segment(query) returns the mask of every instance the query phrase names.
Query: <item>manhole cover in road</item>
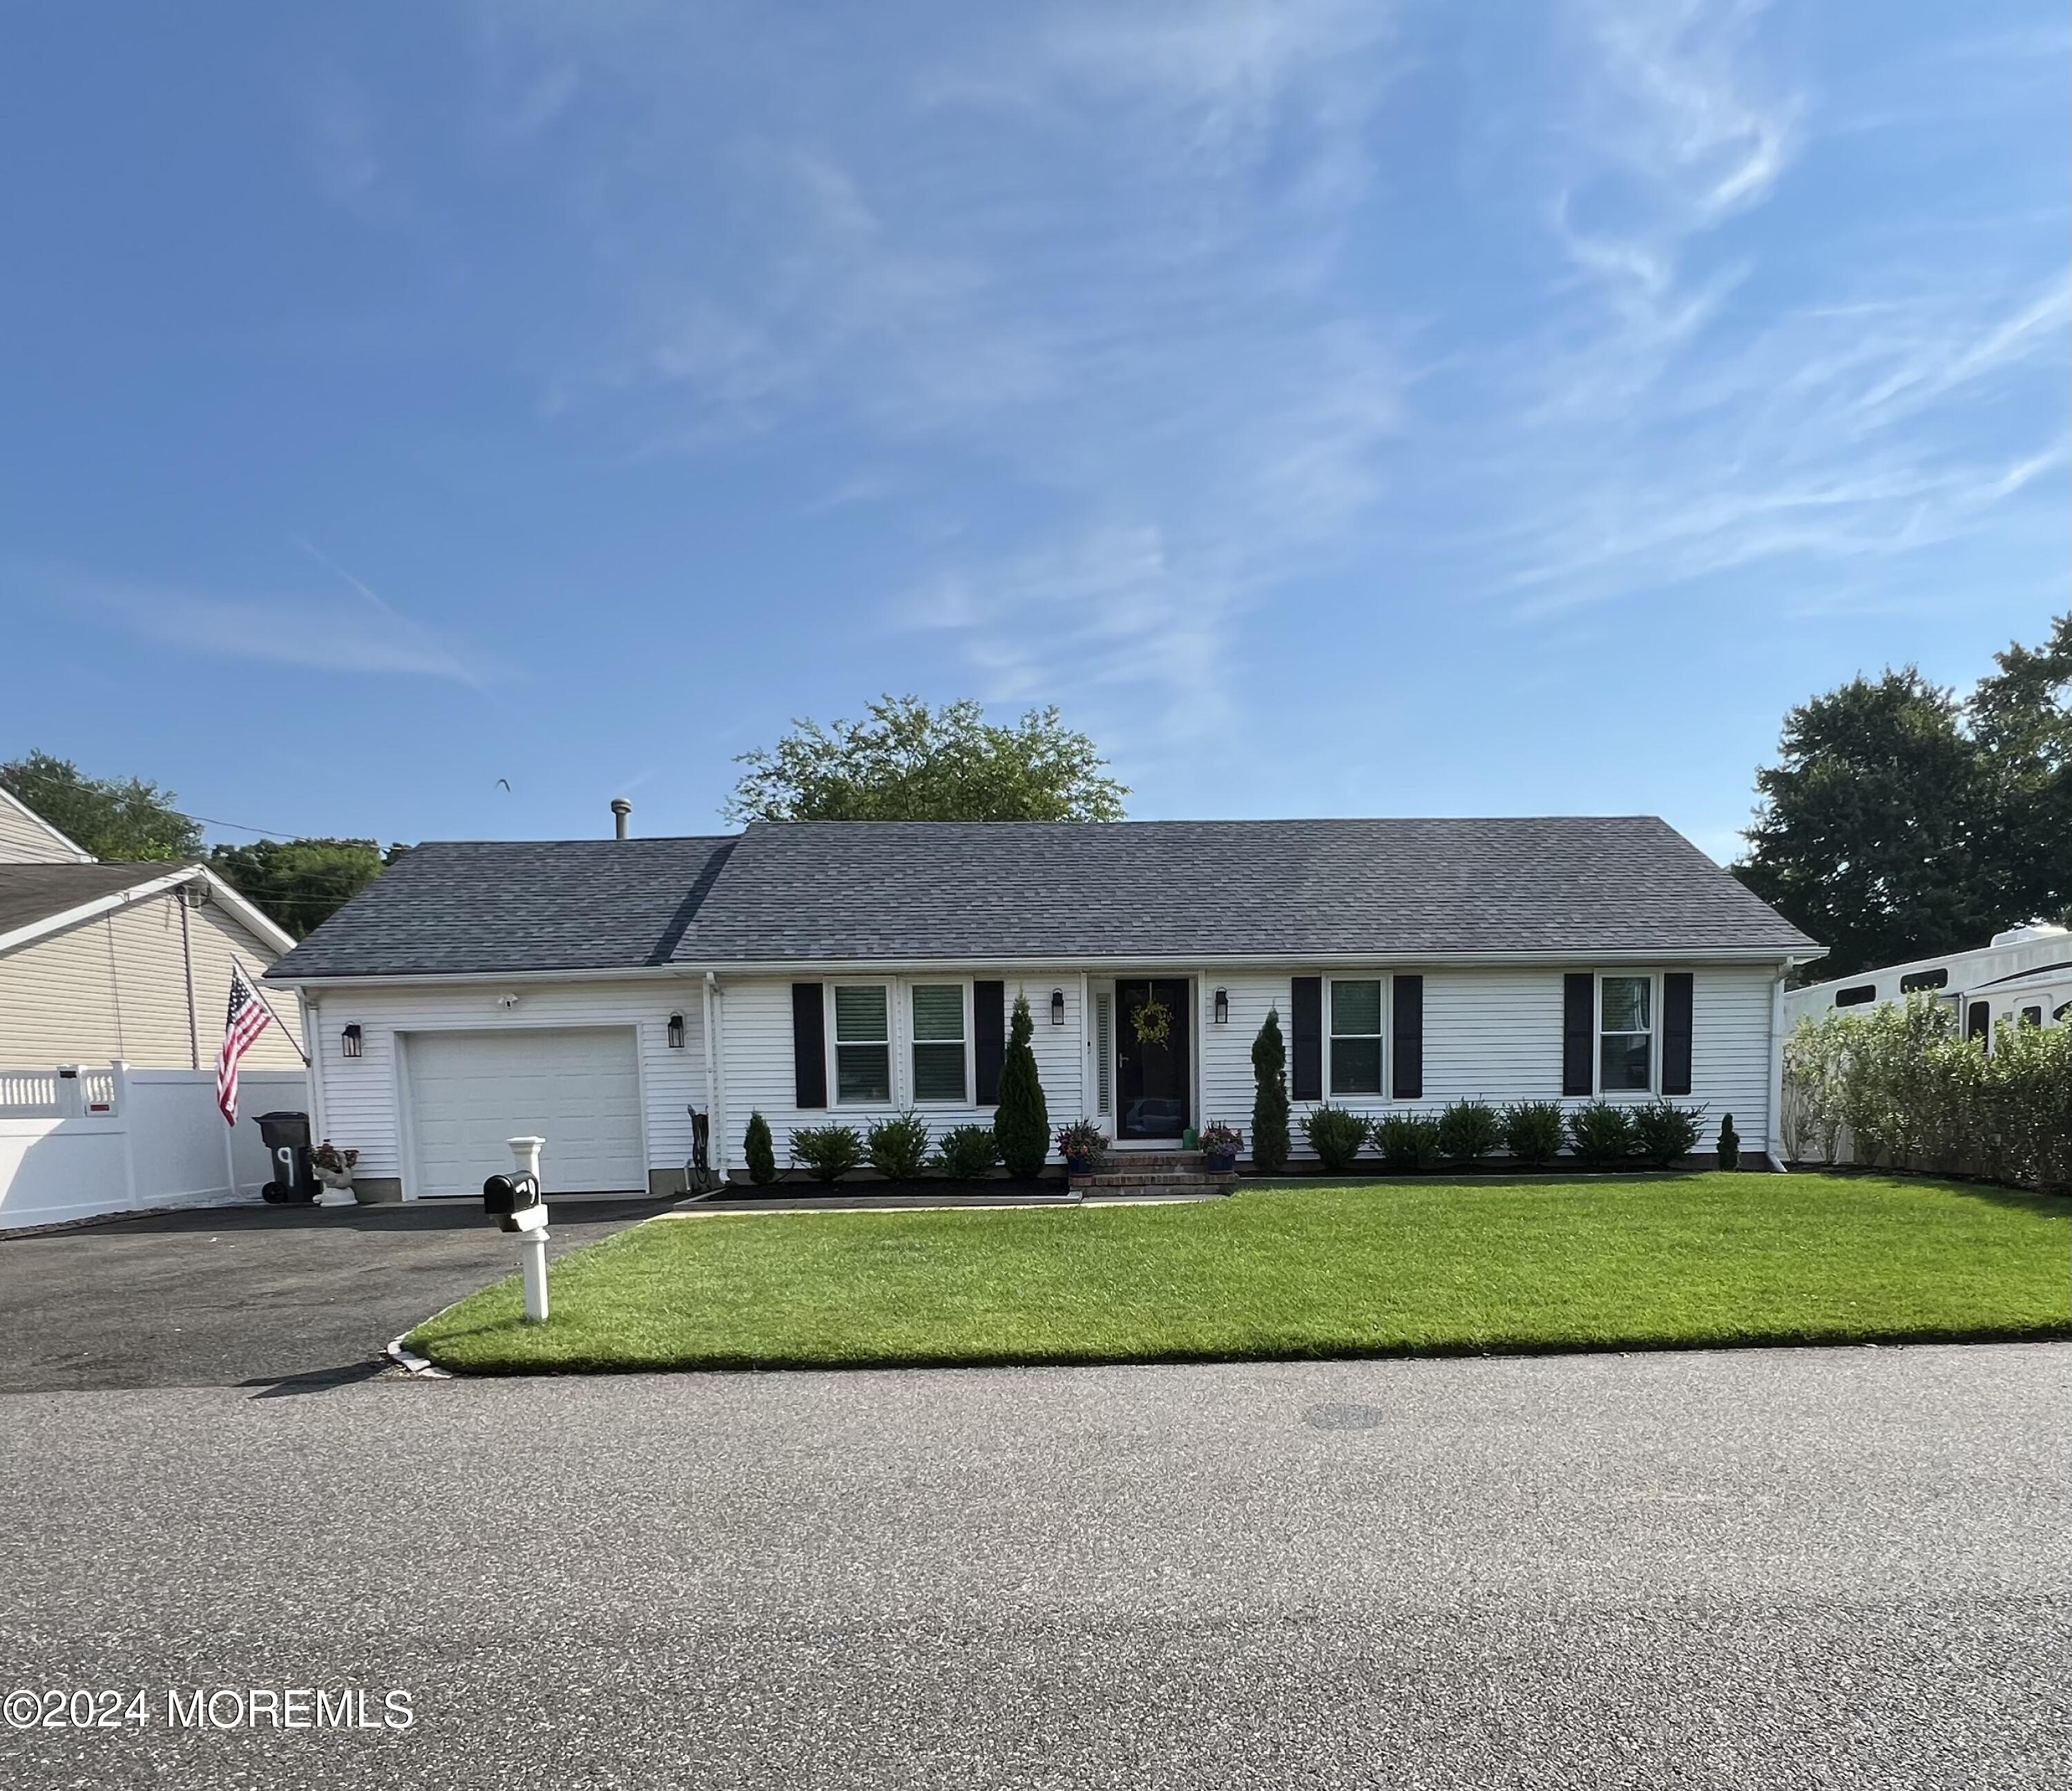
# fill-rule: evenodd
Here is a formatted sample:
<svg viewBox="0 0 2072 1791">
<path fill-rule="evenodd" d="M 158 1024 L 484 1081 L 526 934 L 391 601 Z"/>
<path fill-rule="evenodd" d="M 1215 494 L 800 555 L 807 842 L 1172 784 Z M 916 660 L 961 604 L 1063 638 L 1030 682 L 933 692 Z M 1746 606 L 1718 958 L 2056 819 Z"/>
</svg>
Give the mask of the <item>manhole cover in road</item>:
<svg viewBox="0 0 2072 1791">
<path fill-rule="evenodd" d="M 1389 1423 L 1389 1414 L 1384 1408 L 1363 1403 L 1326 1403 L 1312 1405 L 1305 1411 L 1305 1421 L 1309 1427 L 1322 1430 L 1358 1430 L 1379 1427 Z"/>
</svg>

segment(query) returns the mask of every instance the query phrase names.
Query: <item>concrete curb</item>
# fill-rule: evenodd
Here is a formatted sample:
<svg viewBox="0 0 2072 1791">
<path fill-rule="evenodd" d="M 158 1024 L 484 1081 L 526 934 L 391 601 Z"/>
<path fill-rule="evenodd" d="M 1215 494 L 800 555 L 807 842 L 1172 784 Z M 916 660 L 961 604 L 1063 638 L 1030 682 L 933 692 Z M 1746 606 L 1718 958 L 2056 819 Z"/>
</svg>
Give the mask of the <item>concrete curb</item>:
<svg viewBox="0 0 2072 1791">
<path fill-rule="evenodd" d="M 401 1367 L 413 1377 L 422 1378 L 451 1378 L 450 1374 L 405 1348 L 404 1341 L 406 1333 L 391 1341 L 384 1353 L 388 1359 Z"/>
</svg>

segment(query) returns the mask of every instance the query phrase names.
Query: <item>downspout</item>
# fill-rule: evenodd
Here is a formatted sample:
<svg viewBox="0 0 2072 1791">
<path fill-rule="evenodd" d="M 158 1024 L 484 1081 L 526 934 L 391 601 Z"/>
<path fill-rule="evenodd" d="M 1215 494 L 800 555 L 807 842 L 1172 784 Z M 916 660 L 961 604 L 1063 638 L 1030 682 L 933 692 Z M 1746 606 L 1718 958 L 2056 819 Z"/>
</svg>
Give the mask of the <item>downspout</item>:
<svg viewBox="0 0 2072 1791">
<path fill-rule="evenodd" d="M 180 885 L 174 893 L 179 908 L 184 984 L 190 1043 L 191 1070 L 199 1070 L 198 1024 L 191 956 L 189 910 L 186 885 Z"/>
<path fill-rule="evenodd" d="M 1774 979 L 1766 1152 L 1775 1173 L 1786 1173 L 1782 1134 L 1783 1060 L 1786 1035 L 1784 996 L 1786 982 L 1798 960 L 1787 956 Z"/>
<path fill-rule="evenodd" d="M 318 1005 L 302 988 L 297 988 L 299 1020 L 308 1054 L 307 1078 L 313 1137 L 320 1143 L 328 1137 L 323 1086 L 323 1066 L 321 1051 L 320 1017 Z"/>
</svg>

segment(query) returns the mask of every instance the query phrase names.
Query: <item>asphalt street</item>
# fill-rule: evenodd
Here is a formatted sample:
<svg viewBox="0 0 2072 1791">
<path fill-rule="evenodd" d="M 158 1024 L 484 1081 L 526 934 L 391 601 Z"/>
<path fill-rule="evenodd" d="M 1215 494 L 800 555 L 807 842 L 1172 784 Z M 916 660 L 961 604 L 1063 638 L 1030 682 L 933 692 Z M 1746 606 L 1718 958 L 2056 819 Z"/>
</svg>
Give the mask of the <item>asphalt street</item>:
<svg viewBox="0 0 2072 1791">
<path fill-rule="evenodd" d="M 146 1691 L 142 1722 L 0 1731 L 0 1785 L 21 1786 L 1379 1786 L 2059 1787 L 2072 1770 L 2072 1346 L 2049 1345 L 1244 1366 L 329 1384 L 285 1398 L 226 1387 L 28 1393 L 0 1397 L 0 1688 Z M 324 1688 L 368 1692 L 368 1729 L 168 1727 L 166 1689 L 236 1690 Z M 410 1727 L 379 1727 L 389 1691 L 410 1694 Z"/>
</svg>

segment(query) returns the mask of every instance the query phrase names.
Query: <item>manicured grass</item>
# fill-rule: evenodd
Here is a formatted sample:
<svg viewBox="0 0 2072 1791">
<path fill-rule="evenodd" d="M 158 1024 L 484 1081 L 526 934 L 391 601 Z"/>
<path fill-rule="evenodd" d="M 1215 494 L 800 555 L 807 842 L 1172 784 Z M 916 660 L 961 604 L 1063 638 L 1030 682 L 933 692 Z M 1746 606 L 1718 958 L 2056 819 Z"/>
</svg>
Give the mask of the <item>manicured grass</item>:
<svg viewBox="0 0 2072 1791">
<path fill-rule="evenodd" d="M 1172 1361 L 2072 1335 L 2072 1204 L 1950 1182 L 1881 1177 L 1744 1173 L 1640 1179 L 1404 1181 L 1353 1186 L 1261 1188 L 1204 1204 L 976 1211 L 803 1213 L 654 1220 L 555 1265 L 549 1324 L 524 1326 L 516 1278 L 479 1292 L 417 1329 L 409 1345 L 448 1369 L 496 1372 L 808 1366 Z"/>
</svg>

